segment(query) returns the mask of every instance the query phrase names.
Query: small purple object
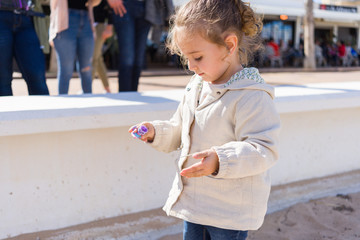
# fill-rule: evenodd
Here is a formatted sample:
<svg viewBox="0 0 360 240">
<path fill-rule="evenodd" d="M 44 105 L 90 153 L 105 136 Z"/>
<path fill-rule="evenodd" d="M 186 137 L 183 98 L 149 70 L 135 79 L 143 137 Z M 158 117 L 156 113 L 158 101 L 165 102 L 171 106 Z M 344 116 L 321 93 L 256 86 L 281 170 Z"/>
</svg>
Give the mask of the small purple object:
<svg viewBox="0 0 360 240">
<path fill-rule="evenodd" d="M 136 128 L 137 127 L 135 127 L 132 132 L 131 134 L 136 138 L 141 138 L 141 136 L 146 134 L 148 131 L 147 127 L 143 125 L 140 126 Z M 137 129 L 137 132 L 134 132 L 135 129 Z"/>
<path fill-rule="evenodd" d="M 138 134 L 141 135 L 145 135 L 148 131 L 147 127 L 143 125 L 141 125 L 138 129 Z"/>
</svg>

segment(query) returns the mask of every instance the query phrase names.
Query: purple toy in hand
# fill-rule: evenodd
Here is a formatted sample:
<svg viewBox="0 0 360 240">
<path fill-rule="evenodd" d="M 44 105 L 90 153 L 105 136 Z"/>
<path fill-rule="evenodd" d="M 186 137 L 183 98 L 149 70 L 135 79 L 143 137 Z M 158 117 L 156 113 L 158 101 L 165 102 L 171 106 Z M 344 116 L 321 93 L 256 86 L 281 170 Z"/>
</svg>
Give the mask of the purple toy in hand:
<svg viewBox="0 0 360 240">
<path fill-rule="evenodd" d="M 140 137 L 148 132 L 148 131 L 147 127 L 143 125 L 142 125 L 138 127 L 135 127 L 133 128 L 131 133 L 133 137 L 134 136 L 136 138 L 142 138 Z M 135 129 L 137 129 L 137 132 L 134 132 Z"/>
</svg>

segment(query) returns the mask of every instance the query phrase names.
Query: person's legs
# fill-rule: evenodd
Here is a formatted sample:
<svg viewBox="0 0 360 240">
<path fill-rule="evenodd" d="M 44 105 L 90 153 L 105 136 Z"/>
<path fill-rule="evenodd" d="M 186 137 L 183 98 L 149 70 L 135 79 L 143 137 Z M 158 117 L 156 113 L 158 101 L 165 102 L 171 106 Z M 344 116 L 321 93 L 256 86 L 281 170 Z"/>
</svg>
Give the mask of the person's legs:
<svg viewBox="0 0 360 240">
<path fill-rule="evenodd" d="M 114 18 L 114 25 L 118 37 L 119 53 L 119 91 L 137 91 L 138 84 L 140 75 L 144 62 L 146 46 L 147 37 L 151 24 L 144 19 L 145 13 L 145 3 L 141 1 L 131 0 L 124 2 L 128 12 L 122 17 L 116 15 Z"/>
<path fill-rule="evenodd" d="M 108 79 L 107 70 L 106 66 L 104 62 L 103 56 L 101 55 L 98 63 L 97 70 L 97 71 L 102 82 L 105 90 L 110 93 L 110 88 Z"/>
<path fill-rule="evenodd" d="M 124 2 L 127 12 L 122 18 L 118 15 L 114 15 L 114 25 L 117 36 L 119 53 L 118 56 L 119 63 L 118 64 L 118 72 L 119 92 L 128 91 L 132 91 L 132 77 L 133 69 L 135 58 L 135 24 L 133 16 L 132 0 Z"/>
<path fill-rule="evenodd" d="M 92 77 L 93 79 L 96 77 L 97 69 L 98 64 L 101 53 L 103 41 L 101 37 L 102 33 L 104 29 L 104 24 L 102 23 L 96 23 L 95 29 L 96 35 L 96 39 L 95 39 L 93 56 L 92 65 Z"/>
<path fill-rule="evenodd" d="M 186 221 L 184 221 L 184 227 L 183 236 L 183 240 L 210 240 L 210 236 L 205 227 L 205 226 L 198 224 L 193 223 Z"/>
<path fill-rule="evenodd" d="M 83 93 L 92 93 L 92 61 L 94 46 L 94 40 L 90 22 L 87 11 L 80 11 L 80 24 L 78 33 L 77 44 L 77 56 L 78 58 L 77 65 L 82 85 Z"/>
<path fill-rule="evenodd" d="M 0 96 L 9 96 L 13 95 L 11 86 L 13 67 L 12 68 L 13 48 L 13 34 L 12 30 L 13 26 L 13 13 L 8 11 L 0 11 L 0 68 Z"/>
<path fill-rule="evenodd" d="M 96 30 L 96 36 L 94 50 L 93 61 L 92 68 L 93 66 L 92 73 L 92 77 L 94 80 L 96 73 L 97 73 L 102 82 L 104 87 L 107 92 L 110 92 L 108 79 L 106 66 L 105 66 L 102 54 L 102 48 L 104 43 L 104 39 L 102 37 L 103 32 L 105 28 L 105 24 L 101 23 L 98 23 L 95 28 Z"/>
<path fill-rule="evenodd" d="M 141 9 L 145 10 L 143 7 L 142 9 L 140 4 L 143 2 L 137 2 L 138 6 L 137 9 L 139 9 L 137 13 L 135 24 L 135 34 L 136 32 L 135 40 L 136 38 L 135 47 L 135 58 L 133 71 L 132 78 L 132 91 L 137 91 L 139 82 L 140 75 L 144 65 L 146 50 L 146 46 L 148 34 L 151 26 L 151 23 L 145 20 L 144 15 L 145 17 L 145 12 L 141 12 L 140 8 Z"/>
<path fill-rule="evenodd" d="M 79 19 L 79 15 L 74 13 L 73 11 L 69 11 L 69 28 L 57 34 L 56 38 L 54 40 L 54 45 L 57 57 L 58 67 L 58 74 L 57 72 L 59 94 L 68 94 L 69 84 L 71 78 L 74 70 L 74 66 L 76 53 L 76 39 L 77 31 L 79 24 L 80 20 Z"/>
<path fill-rule="evenodd" d="M 40 47 L 40 43 L 35 31 L 33 23 L 30 17 L 22 15 L 17 15 L 19 26 L 15 29 L 14 46 L 14 55 L 18 65 L 23 77 L 27 84 L 29 95 L 48 95 L 49 93 L 48 88 L 46 84 L 45 70 L 45 57 Z"/>
</svg>

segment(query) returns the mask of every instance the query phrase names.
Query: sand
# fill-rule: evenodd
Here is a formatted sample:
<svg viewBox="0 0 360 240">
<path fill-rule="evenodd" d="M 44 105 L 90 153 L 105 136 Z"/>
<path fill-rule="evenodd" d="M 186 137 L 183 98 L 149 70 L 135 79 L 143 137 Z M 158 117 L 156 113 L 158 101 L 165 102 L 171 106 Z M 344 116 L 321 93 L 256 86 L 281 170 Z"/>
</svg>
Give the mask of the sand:
<svg viewBox="0 0 360 240">
<path fill-rule="evenodd" d="M 337 196 L 324 198 L 310 201 L 305 203 L 300 203 L 288 208 L 266 216 L 263 226 L 257 231 L 249 232 L 248 240 L 325 240 L 329 239 L 336 240 L 360 240 L 360 193 L 355 193 L 346 195 L 338 194 Z"/>
<path fill-rule="evenodd" d="M 263 226 L 258 231 L 250 231 L 247 240 L 329 240 L 360 240 L 360 193 L 355 193 L 346 195 L 339 194 L 336 196 L 323 198 L 303 203 L 299 203 L 283 210 L 270 214 L 266 215 Z M 182 234 L 175 234 L 177 235 L 167 236 L 159 240 L 182 240 Z"/>
</svg>

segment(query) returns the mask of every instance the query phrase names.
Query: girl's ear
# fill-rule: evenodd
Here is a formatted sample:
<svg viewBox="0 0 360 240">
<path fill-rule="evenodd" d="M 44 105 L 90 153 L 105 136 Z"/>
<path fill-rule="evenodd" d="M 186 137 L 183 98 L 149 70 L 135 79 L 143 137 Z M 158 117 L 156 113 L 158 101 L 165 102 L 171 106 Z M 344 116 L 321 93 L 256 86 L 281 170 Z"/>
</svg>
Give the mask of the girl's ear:
<svg viewBox="0 0 360 240">
<path fill-rule="evenodd" d="M 236 35 L 234 34 L 229 34 L 225 39 L 225 43 L 229 52 L 229 54 L 234 54 L 232 53 L 236 52 L 237 47 L 238 43 L 238 39 Z"/>
</svg>

